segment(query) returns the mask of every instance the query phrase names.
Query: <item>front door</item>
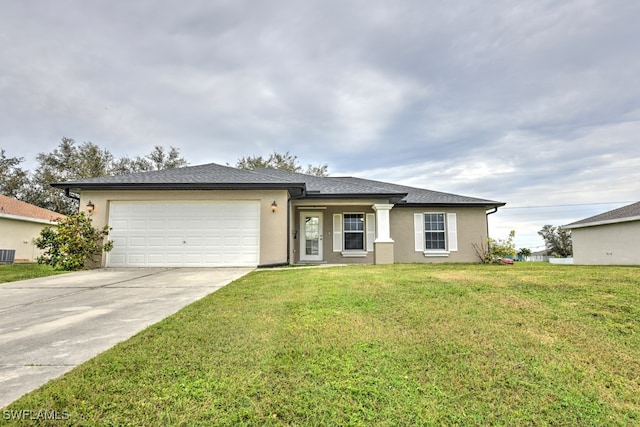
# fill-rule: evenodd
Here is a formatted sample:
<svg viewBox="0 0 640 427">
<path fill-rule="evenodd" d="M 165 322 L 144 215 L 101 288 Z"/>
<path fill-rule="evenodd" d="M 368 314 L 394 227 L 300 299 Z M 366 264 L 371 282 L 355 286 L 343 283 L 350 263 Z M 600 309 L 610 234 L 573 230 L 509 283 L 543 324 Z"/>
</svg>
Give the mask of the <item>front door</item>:
<svg viewBox="0 0 640 427">
<path fill-rule="evenodd" d="M 300 247 L 300 261 L 323 261 L 323 216 L 321 212 L 300 212 L 300 228 L 301 232 Z"/>
</svg>

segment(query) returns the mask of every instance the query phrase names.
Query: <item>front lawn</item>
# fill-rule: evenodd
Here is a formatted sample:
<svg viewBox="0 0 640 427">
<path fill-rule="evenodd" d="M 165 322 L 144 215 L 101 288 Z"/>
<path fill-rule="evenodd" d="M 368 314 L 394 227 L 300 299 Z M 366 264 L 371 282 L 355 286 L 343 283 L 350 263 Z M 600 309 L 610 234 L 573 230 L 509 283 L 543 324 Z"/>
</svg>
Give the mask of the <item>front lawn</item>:
<svg viewBox="0 0 640 427">
<path fill-rule="evenodd" d="M 10 282 L 35 278 L 48 276 L 58 274 L 66 273 L 66 271 L 58 271 L 47 265 L 33 264 L 8 264 L 10 265 L 0 264 L 0 283 Z"/>
<path fill-rule="evenodd" d="M 10 405 L 6 410 L 51 411 L 70 415 L 58 424 L 85 425 L 599 425 L 640 425 L 640 268 L 560 266 L 519 262 L 514 266 L 432 265 L 355 266 L 320 269 L 290 269 L 257 271 L 201 300 Z"/>
</svg>

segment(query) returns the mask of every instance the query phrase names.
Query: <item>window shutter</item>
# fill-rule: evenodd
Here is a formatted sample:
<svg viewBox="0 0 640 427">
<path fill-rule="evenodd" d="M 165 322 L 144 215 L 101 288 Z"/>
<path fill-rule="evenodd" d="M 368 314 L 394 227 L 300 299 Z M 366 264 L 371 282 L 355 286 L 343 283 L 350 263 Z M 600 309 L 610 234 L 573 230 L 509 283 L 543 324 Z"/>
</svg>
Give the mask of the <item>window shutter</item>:
<svg viewBox="0 0 640 427">
<path fill-rule="evenodd" d="M 333 252 L 342 252 L 342 214 L 333 214 Z"/>
<path fill-rule="evenodd" d="M 456 213 L 447 213 L 447 230 L 448 234 L 447 238 L 448 242 L 448 251 L 457 251 L 458 249 L 457 232 Z"/>
<path fill-rule="evenodd" d="M 425 250 L 424 233 L 424 215 L 421 213 L 414 213 L 414 226 L 415 252 L 422 252 Z"/>
<path fill-rule="evenodd" d="M 375 231 L 375 214 L 371 213 L 366 213 L 366 251 L 370 252 L 374 251 Z"/>
</svg>

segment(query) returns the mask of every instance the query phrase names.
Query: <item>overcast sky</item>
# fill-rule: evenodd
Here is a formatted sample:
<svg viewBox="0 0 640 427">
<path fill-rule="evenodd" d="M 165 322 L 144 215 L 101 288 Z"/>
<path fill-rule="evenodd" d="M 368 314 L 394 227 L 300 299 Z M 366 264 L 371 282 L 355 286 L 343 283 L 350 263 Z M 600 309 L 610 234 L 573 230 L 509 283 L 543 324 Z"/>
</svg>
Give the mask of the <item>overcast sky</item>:
<svg viewBox="0 0 640 427">
<path fill-rule="evenodd" d="M 177 147 L 190 164 L 233 163 L 242 156 L 291 151 L 304 164 L 328 164 L 331 175 L 351 175 L 507 202 L 507 206 L 489 218 L 492 237 L 502 238 L 515 228 L 517 246 L 535 248 L 544 244 L 536 233 L 545 224 L 565 224 L 640 200 L 640 2 L 636 0 L 490 1 L 249 1 L 41 1 L 4 1 L 0 5 L 0 145 L 10 157 L 25 157 L 24 168 L 34 167 L 36 154 L 53 150 L 64 136 L 80 142 L 91 141 L 118 156 L 145 155 L 156 145 Z"/>
</svg>

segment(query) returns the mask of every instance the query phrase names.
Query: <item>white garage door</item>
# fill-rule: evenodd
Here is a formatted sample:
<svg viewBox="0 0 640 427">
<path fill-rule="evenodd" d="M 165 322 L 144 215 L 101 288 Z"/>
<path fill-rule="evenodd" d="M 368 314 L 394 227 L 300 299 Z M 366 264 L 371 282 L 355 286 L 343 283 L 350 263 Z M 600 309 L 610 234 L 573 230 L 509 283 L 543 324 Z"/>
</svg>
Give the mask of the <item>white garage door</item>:
<svg viewBox="0 0 640 427">
<path fill-rule="evenodd" d="M 259 264 L 259 201 L 159 201 L 147 202 L 113 201 L 110 205 L 110 225 L 112 229 L 108 236 L 114 243 L 113 250 L 107 254 L 107 265 L 111 267 L 138 267 L 165 266 L 188 267 L 255 266 Z"/>
</svg>

